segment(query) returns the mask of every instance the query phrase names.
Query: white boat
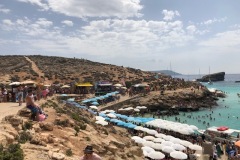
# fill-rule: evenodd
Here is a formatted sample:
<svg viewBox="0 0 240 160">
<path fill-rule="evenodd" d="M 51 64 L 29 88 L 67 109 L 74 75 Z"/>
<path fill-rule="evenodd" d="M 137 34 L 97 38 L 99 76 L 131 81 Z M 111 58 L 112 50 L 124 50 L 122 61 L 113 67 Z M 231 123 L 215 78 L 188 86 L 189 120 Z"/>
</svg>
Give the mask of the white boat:
<svg viewBox="0 0 240 160">
<path fill-rule="evenodd" d="M 210 66 L 209 69 L 209 79 L 208 84 L 211 85 L 213 84 L 210 77 L 211 77 L 210 72 Z"/>
<path fill-rule="evenodd" d="M 210 77 L 208 83 L 210 85 L 212 85 L 213 84 L 211 80 L 210 81 Z"/>
</svg>

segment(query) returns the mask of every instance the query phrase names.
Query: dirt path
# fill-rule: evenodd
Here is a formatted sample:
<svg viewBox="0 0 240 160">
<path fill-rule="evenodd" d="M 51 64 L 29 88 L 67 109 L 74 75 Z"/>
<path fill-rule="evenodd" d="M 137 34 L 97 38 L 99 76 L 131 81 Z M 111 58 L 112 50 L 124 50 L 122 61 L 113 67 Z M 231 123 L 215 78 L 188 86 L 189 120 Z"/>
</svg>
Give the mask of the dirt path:
<svg viewBox="0 0 240 160">
<path fill-rule="evenodd" d="M 37 67 L 36 63 L 32 61 L 32 60 L 25 56 L 26 60 L 30 62 L 32 67 L 32 70 L 38 74 L 39 76 L 39 80 L 45 80 L 44 81 L 44 83 L 48 83 L 48 79 L 45 77 L 44 76 L 44 73 Z M 40 78 L 43 77 L 45 78 L 44 79 Z"/>
<path fill-rule="evenodd" d="M 19 110 L 25 107 L 25 103 L 22 104 L 22 106 L 19 106 L 18 103 L 10 102 L 8 103 L 0 103 L 0 122 L 5 116 L 12 115 L 16 115 Z"/>
</svg>

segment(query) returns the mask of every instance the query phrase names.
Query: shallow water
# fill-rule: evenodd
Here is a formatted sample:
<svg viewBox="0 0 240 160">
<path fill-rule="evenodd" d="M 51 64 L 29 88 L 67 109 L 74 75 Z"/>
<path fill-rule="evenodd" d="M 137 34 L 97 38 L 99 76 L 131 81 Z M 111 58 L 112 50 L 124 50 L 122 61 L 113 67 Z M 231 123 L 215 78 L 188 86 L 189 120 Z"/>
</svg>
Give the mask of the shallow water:
<svg viewBox="0 0 240 160">
<path fill-rule="evenodd" d="M 236 129 L 240 130 L 240 99 L 237 95 L 237 93 L 240 93 L 240 83 L 235 83 L 235 81 L 240 80 L 240 74 L 236 74 L 232 75 L 226 75 L 225 77 L 225 81 L 221 82 L 213 82 L 212 86 L 207 84 L 208 83 L 202 83 L 209 88 L 215 88 L 223 91 L 226 92 L 227 96 L 226 98 L 220 98 L 218 102 L 218 106 L 213 107 L 212 110 L 207 109 L 203 109 L 199 111 L 193 112 L 180 112 L 180 115 L 167 117 L 168 116 L 164 116 L 164 119 L 168 120 L 175 121 L 175 117 L 180 118 L 180 121 L 188 124 L 192 124 L 197 126 L 197 127 L 201 129 L 205 129 L 210 126 L 206 126 L 207 122 L 211 126 L 228 126 L 229 128 Z M 192 80 L 196 78 L 199 78 L 199 75 L 190 75 L 184 76 L 182 75 L 177 77 L 182 78 L 186 80 Z M 210 114 L 211 114 L 212 120 L 210 120 L 209 115 Z M 206 124 L 202 124 L 205 120 Z M 191 118 L 186 117 L 191 115 Z M 203 117 L 201 116 L 205 116 L 205 118 Z M 147 115 L 150 116 L 152 115 Z"/>
</svg>

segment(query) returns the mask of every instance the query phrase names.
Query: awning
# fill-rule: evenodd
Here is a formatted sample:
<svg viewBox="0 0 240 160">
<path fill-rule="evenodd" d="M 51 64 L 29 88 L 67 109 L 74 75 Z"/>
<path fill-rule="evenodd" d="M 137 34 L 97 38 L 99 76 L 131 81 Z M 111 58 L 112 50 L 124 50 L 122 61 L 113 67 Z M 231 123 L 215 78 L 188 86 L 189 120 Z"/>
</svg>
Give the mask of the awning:
<svg viewBox="0 0 240 160">
<path fill-rule="evenodd" d="M 76 84 L 76 86 L 81 87 L 89 87 L 94 86 L 92 84 L 88 83 L 80 83 Z"/>
</svg>

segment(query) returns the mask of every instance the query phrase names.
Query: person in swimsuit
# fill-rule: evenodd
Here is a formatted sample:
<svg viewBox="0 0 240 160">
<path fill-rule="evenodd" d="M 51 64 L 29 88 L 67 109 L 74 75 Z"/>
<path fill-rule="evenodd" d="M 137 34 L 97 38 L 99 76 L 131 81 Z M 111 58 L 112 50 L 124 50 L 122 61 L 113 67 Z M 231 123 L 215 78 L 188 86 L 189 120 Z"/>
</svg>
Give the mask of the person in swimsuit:
<svg viewBox="0 0 240 160">
<path fill-rule="evenodd" d="M 40 109 L 39 105 L 34 102 L 34 98 L 32 90 L 28 90 L 28 93 L 26 97 L 26 107 L 31 110 L 34 120 L 39 121 L 39 116 L 41 112 L 41 107 Z"/>
</svg>

